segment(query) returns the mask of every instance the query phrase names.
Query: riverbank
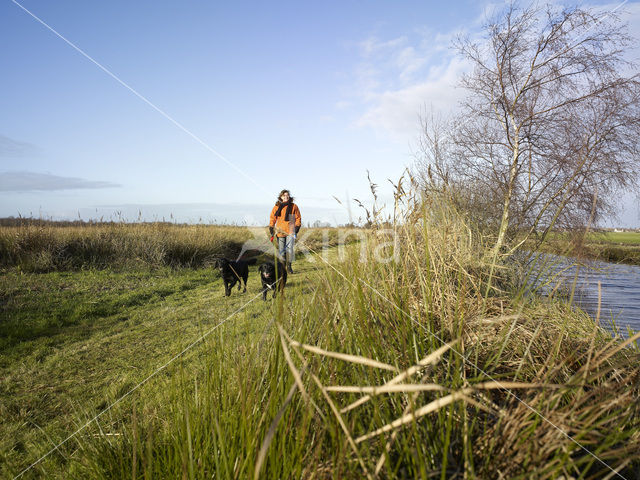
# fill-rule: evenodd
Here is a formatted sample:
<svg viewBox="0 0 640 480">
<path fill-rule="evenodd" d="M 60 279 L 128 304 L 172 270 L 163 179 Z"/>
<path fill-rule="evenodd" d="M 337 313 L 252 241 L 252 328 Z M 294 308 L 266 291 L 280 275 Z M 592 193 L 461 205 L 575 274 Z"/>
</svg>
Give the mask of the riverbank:
<svg viewBox="0 0 640 480">
<path fill-rule="evenodd" d="M 2 476 L 15 476 L 80 427 L 86 427 L 28 472 L 30 476 L 93 478 L 231 478 L 421 478 L 498 478 L 580 476 L 599 477 L 617 468 L 624 474 L 635 471 L 640 461 L 640 353 L 594 324 L 590 317 L 558 301 L 530 299 L 511 289 L 507 267 L 489 264 L 491 245 L 445 206 L 434 207 L 396 228 L 396 233 L 373 229 L 357 244 L 318 250 L 297 260 L 283 295 L 263 303 L 255 267 L 251 267 L 248 291 L 224 297 L 218 273 L 209 268 L 87 269 L 25 273 L 15 266 L 7 270 L 1 286 L 3 316 L 14 321 L 16 336 L 3 350 L 2 367 Z M 31 328 L 29 336 L 16 337 L 29 322 L 47 327 Z"/>
<path fill-rule="evenodd" d="M 570 233 L 553 233 L 541 249 L 542 252 L 578 258 L 597 260 L 613 263 L 621 263 L 631 265 L 640 265 L 640 233 L 632 232 L 590 232 L 583 236 L 577 236 Z"/>
</svg>

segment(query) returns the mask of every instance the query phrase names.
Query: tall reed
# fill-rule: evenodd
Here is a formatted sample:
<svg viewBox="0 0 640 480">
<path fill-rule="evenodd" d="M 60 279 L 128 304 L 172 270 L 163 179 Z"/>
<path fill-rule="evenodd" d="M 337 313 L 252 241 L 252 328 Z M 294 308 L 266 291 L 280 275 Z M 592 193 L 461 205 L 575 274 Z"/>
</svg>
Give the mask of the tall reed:
<svg viewBox="0 0 640 480">
<path fill-rule="evenodd" d="M 207 265 L 215 256 L 231 256 L 240 252 L 243 243 L 251 237 L 249 230 L 241 227 L 206 225 L 178 225 L 166 223 L 96 223 L 61 225 L 54 222 L 28 222 L 21 225 L 0 227 L 0 268 L 18 267 L 24 271 L 37 272 L 89 268 L 120 268 L 169 266 L 174 267 L 201 267 Z"/>
</svg>

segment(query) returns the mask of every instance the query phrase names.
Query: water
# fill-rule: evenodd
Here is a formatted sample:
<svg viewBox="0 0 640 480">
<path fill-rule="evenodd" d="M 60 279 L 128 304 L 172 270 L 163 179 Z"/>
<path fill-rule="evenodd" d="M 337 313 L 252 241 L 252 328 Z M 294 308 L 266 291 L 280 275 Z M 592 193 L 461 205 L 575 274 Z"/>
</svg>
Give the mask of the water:
<svg viewBox="0 0 640 480">
<path fill-rule="evenodd" d="M 598 261 L 588 261 L 580 265 L 575 265 L 575 260 L 570 258 L 548 255 L 538 257 L 538 263 L 547 262 L 548 270 L 552 276 L 557 273 L 557 277 L 542 288 L 543 293 L 548 293 L 561 283 L 561 291 L 569 293 L 574 290 L 574 302 L 595 318 L 598 310 L 598 284 L 600 284 L 600 323 L 606 327 L 610 327 L 613 319 L 620 335 L 628 336 L 628 329 L 640 332 L 640 266 L 614 264 Z"/>
</svg>

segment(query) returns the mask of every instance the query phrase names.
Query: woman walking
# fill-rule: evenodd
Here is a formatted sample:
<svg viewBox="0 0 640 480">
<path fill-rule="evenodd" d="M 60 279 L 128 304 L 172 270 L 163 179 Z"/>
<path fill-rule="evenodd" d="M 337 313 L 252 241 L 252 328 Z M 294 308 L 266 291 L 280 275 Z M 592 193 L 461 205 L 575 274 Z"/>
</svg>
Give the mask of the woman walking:
<svg viewBox="0 0 640 480">
<path fill-rule="evenodd" d="M 293 273 L 291 265 L 295 258 L 294 253 L 294 243 L 301 226 L 301 216 L 300 211 L 297 205 L 293 203 L 294 199 L 288 190 L 284 189 L 279 193 L 277 201 L 270 214 L 270 224 L 269 229 L 272 242 L 275 234 L 277 238 L 279 255 L 281 260 L 286 262 L 286 268 L 289 273 Z"/>
</svg>

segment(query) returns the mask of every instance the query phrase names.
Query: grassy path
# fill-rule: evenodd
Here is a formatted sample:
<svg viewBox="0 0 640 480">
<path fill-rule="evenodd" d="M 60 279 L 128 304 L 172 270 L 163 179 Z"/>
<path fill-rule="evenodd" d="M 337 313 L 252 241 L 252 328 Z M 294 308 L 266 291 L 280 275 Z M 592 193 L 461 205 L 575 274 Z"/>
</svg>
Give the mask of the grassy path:
<svg viewBox="0 0 640 480">
<path fill-rule="evenodd" d="M 220 322 L 233 315 L 216 333 L 239 346 L 257 341 L 270 324 L 275 305 L 269 294 L 267 303 L 262 301 L 256 267 L 251 267 L 247 293 L 236 290 L 227 298 L 217 271 L 209 269 L 193 270 L 187 269 L 132 272 L 90 271 L 22 275 L 12 272 L 0 278 L 1 321 L 0 390 L 0 473 L 3 477 L 27 466 L 111 404 Z M 297 262 L 297 274 L 290 276 L 286 294 L 299 292 L 313 266 L 307 262 Z M 154 395 L 161 386 L 155 377 L 135 395 Z M 178 364 L 185 365 L 184 360 L 174 362 L 159 377 L 173 375 Z M 198 355 L 201 344 L 194 346 L 184 357 L 187 361 Z"/>
</svg>

